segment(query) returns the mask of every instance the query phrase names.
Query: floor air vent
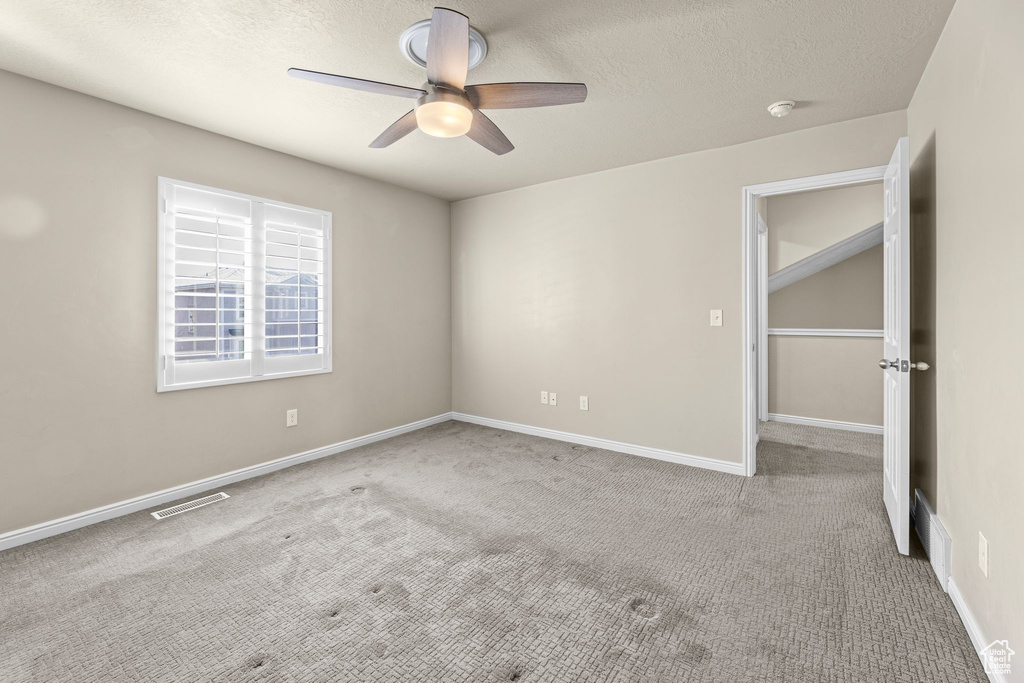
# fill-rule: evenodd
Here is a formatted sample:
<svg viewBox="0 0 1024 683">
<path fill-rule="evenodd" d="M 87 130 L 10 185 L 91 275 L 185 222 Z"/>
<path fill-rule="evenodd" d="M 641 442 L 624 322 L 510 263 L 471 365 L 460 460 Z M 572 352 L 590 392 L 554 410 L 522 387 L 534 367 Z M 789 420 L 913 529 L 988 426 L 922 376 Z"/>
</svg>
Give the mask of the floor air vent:
<svg viewBox="0 0 1024 683">
<path fill-rule="evenodd" d="M 218 493 L 181 504 L 159 511 L 150 514 L 156 519 L 160 520 L 213 503 L 229 498 L 226 493 L 220 492 Z"/>
</svg>

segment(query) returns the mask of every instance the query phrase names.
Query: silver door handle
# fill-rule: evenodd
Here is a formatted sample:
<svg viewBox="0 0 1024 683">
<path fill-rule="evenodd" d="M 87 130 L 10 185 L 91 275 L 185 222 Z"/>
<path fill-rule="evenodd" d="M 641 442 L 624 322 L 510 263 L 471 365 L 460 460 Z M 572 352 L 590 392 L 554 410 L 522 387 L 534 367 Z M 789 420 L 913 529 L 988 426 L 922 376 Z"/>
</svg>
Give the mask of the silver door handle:
<svg viewBox="0 0 1024 683">
<path fill-rule="evenodd" d="M 886 370 L 892 368 L 898 368 L 898 361 L 890 361 L 886 359 L 881 359 L 878 364 L 881 369 Z"/>
<path fill-rule="evenodd" d="M 925 362 L 912 362 L 910 365 L 911 368 L 921 371 L 925 371 L 929 369 L 930 365 Z"/>
</svg>

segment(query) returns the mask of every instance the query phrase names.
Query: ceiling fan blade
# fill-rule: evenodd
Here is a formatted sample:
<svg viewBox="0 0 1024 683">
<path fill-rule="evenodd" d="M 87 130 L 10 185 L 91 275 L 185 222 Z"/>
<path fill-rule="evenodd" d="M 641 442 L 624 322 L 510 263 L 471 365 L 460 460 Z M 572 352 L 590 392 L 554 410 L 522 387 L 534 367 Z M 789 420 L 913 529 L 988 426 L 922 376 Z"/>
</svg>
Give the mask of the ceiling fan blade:
<svg viewBox="0 0 1024 683">
<path fill-rule="evenodd" d="M 479 110 L 474 110 L 472 126 L 467 134 L 468 137 L 495 154 L 502 155 L 513 150 L 514 146 L 493 122 Z"/>
<path fill-rule="evenodd" d="M 437 85 L 447 85 L 461 90 L 465 85 L 469 61 L 469 21 L 466 16 L 452 10 L 438 7 L 433 10 L 427 43 L 427 77 L 429 83 Z"/>
<path fill-rule="evenodd" d="M 528 108 L 571 104 L 585 101 L 588 93 L 586 85 L 581 83 L 548 83 L 520 82 L 518 83 L 498 83 L 474 85 L 465 88 L 466 95 L 474 106 L 480 109 L 495 109 Z"/>
<path fill-rule="evenodd" d="M 386 95 L 413 98 L 417 98 L 427 93 L 420 89 L 337 75 L 295 68 L 289 68 L 288 74 L 294 77 L 335 86 Z"/>
<path fill-rule="evenodd" d="M 415 110 L 411 110 L 393 123 L 374 140 L 369 146 L 372 148 L 384 148 L 404 137 L 417 127 L 417 123 L 415 114 Z"/>
</svg>

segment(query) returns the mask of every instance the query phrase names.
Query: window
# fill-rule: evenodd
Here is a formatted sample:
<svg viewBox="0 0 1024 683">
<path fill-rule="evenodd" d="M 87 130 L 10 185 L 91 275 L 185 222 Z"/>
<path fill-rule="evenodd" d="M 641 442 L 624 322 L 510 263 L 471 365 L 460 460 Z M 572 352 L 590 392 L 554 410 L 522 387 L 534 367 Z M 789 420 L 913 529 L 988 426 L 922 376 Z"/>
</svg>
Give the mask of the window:
<svg viewBox="0 0 1024 683">
<path fill-rule="evenodd" d="M 331 371 L 331 282 L 331 213 L 173 180 L 159 178 L 159 277 L 158 392 Z"/>
</svg>

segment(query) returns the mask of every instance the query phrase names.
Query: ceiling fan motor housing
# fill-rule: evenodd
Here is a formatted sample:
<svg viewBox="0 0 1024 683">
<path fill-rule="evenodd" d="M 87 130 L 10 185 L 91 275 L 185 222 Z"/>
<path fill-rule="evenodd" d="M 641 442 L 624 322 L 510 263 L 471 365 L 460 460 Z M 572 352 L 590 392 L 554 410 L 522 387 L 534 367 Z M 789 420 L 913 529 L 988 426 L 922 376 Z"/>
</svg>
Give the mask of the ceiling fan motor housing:
<svg viewBox="0 0 1024 683">
<path fill-rule="evenodd" d="M 468 108 L 472 106 L 464 91 L 443 85 L 435 85 L 428 82 L 422 85 L 421 89 L 425 91 L 425 94 L 419 97 L 416 102 L 417 107 L 425 103 L 440 101 L 457 103 Z"/>
</svg>

